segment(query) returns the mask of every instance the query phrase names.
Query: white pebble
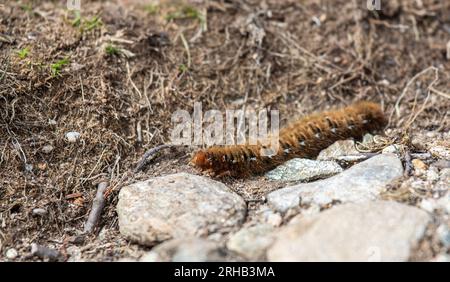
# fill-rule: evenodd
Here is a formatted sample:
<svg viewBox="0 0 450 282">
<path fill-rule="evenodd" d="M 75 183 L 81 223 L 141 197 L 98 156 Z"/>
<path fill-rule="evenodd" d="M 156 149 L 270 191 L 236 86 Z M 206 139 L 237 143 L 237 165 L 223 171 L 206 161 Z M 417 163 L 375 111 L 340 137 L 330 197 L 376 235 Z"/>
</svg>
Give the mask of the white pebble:
<svg viewBox="0 0 450 282">
<path fill-rule="evenodd" d="M 34 168 L 32 164 L 25 164 L 25 170 L 28 172 L 32 172 L 33 168 Z"/>
<path fill-rule="evenodd" d="M 401 148 L 402 148 L 401 145 L 399 145 L 393 144 L 395 145 L 391 145 L 383 149 L 382 152 L 384 154 L 390 153 L 397 154 L 399 153 Z"/>
<path fill-rule="evenodd" d="M 47 210 L 42 208 L 35 208 L 34 210 L 33 208 L 32 214 L 34 215 L 41 216 L 45 216 L 47 214 Z"/>
<path fill-rule="evenodd" d="M 68 142 L 73 143 L 77 141 L 80 137 L 80 133 L 78 132 L 72 131 L 74 132 L 70 132 L 66 133 L 66 137 L 68 141 Z"/>
<path fill-rule="evenodd" d="M 429 131 L 425 133 L 426 137 L 431 138 L 435 138 L 437 135 L 437 133 L 433 131 Z"/>
<path fill-rule="evenodd" d="M 12 249 L 8 249 L 6 252 L 6 257 L 11 260 L 16 258 L 18 255 L 17 249 L 16 251 L 14 248 L 10 248 Z"/>
<path fill-rule="evenodd" d="M 53 152 L 54 147 L 50 145 L 45 145 L 42 149 L 43 152 L 47 154 L 51 152 L 52 150 Z"/>
<path fill-rule="evenodd" d="M 368 133 L 363 136 L 363 141 L 361 141 L 365 144 L 372 143 L 374 138 L 374 136 L 372 134 Z"/>
</svg>

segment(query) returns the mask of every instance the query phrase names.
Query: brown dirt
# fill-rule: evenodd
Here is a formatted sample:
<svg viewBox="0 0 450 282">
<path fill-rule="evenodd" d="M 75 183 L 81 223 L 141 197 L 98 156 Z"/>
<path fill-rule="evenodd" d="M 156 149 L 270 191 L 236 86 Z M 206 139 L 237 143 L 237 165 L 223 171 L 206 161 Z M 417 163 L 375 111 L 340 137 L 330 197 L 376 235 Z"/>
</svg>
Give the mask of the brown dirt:
<svg viewBox="0 0 450 282">
<path fill-rule="evenodd" d="M 389 1 L 380 13 L 366 10 L 366 1 L 296 1 L 292 0 L 248 1 L 161 1 L 156 10 L 145 1 L 82 1 L 80 24 L 74 24 L 75 14 L 65 8 L 64 1 L 10 1 L 0 5 L 0 254 L 12 246 L 20 252 L 19 260 L 28 260 L 29 244 L 35 242 L 64 250 L 78 243 L 86 260 L 114 260 L 120 257 L 135 256 L 147 249 L 126 242 L 119 236 L 115 206 L 123 175 L 134 166 L 146 150 L 168 141 L 171 115 L 177 109 L 192 111 L 194 101 L 203 102 L 203 109 L 239 109 L 243 107 L 278 109 L 283 122 L 310 112 L 365 99 L 380 102 L 390 118 L 390 128 L 411 136 L 424 130 L 442 132 L 449 131 L 450 87 L 450 63 L 446 46 L 450 39 L 450 1 Z M 106 230 L 102 236 L 77 243 L 71 240 L 82 230 L 94 196 L 97 182 L 107 179 L 113 188 L 99 226 Z M 163 175 L 178 171 L 196 172 L 186 164 L 193 148 L 177 148 L 160 155 L 142 172 L 125 182 L 132 182 L 153 175 Z M 225 180 L 229 185 L 247 200 L 258 199 L 275 188 L 260 177 L 248 180 Z M 82 134 L 78 143 L 67 143 L 64 133 L 75 130 Z M 108 55 L 104 47 L 110 44 L 127 51 Z M 168 15 L 181 14 L 184 7 L 192 7 L 186 17 L 169 19 Z M 33 216 L 34 208 L 44 208 L 49 212 L 45 217 Z M 67 62 L 55 75 L 56 63 L 65 58 Z M 411 81 L 415 75 L 432 66 L 436 67 Z M 44 154 L 42 147 L 52 145 L 53 151 Z M 29 49 L 28 56 L 19 56 L 18 51 Z M 139 126 L 142 132 L 142 141 L 137 138 Z M 407 138 L 400 139 L 408 145 Z"/>
</svg>

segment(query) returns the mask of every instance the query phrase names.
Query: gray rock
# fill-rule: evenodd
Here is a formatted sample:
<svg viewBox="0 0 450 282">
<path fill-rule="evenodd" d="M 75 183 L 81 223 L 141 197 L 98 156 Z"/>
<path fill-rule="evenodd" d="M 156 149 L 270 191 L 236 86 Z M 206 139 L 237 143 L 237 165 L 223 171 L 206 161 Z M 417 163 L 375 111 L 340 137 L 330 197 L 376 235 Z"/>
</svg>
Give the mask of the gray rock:
<svg viewBox="0 0 450 282">
<path fill-rule="evenodd" d="M 403 167 L 401 161 L 394 154 L 380 154 L 354 166 L 337 175 L 327 179 L 314 182 L 295 185 L 277 190 L 267 195 L 268 204 L 277 211 L 284 212 L 291 208 L 297 207 L 300 203 L 314 203 L 320 205 L 326 205 L 334 201 L 347 202 L 354 202 L 358 203 L 377 199 L 380 192 L 385 186 L 395 179 L 402 176 L 403 172 Z"/>
<path fill-rule="evenodd" d="M 198 262 L 219 261 L 223 261 L 225 257 L 225 252 L 221 250 L 217 243 L 201 238 L 187 238 L 183 239 L 174 239 L 163 243 L 155 247 L 148 253 L 143 256 L 140 260 L 142 262 Z"/>
<path fill-rule="evenodd" d="M 276 235 L 275 243 L 269 249 L 267 253 L 269 261 L 407 261 L 410 256 L 411 250 L 424 235 L 427 225 L 432 219 L 427 213 L 416 208 L 395 202 L 381 201 L 376 201 L 362 204 L 347 204 L 331 208 L 313 217 L 297 217 Z"/>
<path fill-rule="evenodd" d="M 239 230 L 238 232 L 231 236 L 227 243 L 227 248 L 250 260 L 261 260 L 263 257 L 267 248 L 272 244 L 273 240 L 272 232 L 274 229 L 271 225 L 267 224 L 261 224 Z"/>
<path fill-rule="evenodd" d="M 316 161 L 308 159 L 304 159 L 296 158 L 297 159 L 292 159 L 279 166 L 273 170 L 266 173 L 266 177 L 272 180 L 295 181 L 300 181 L 305 182 L 328 177 L 336 174 L 342 172 L 342 168 L 336 163 L 331 161 Z"/>
<path fill-rule="evenodd" d="M 257 222 L 267 223 L 273 226 L 274 227 L 280 226 L 281 225 L 283 220 L 282 216 L 278 213 L 273 211 L 271 208 L 266 205 L 263 205 L 259 207 L 259 208 L 256 212 Z"/>
<path fill-rule="evenodd" d="M 382 152 L 384 154 L 400 154 L 400 152 L 404 150 L 404 146 L 402 145 L 396 144 L 392 144 L 394 145 L 390 145 L 383 149 Z"/>
<path fill-rule="evenodd" d="M 336 160 L 341 161 L 345 160 L 350 161 L 355 161 L 360 160 L 368 158 L 356 150 L 355 143 L 353 140 L 341 140 L 337 141 L 327 148 L 321 151 L 316 160 Z"/>
<path fill-rule="evenodd" d="M 355 165 L 342 173 L 327 179 L 309 183 L 300 184 L 280 189 L 270 193 L 267 197 L 269 205 L 277 211 L 284 212 L 291 208 L 297 207 L 300 203 L 312 203 L 320 205 L 326 205 L 334 201 L 358 203 L 377 199 L 382 189 L 389 183 L 403 174 L 403 168 L 400 159 L 393 154 L 381 154 Z"/>
<path fill-rule="evenodd" d="M 53 151 L 54 147 L 51 145 L 45 145 L 42 149 L 43 152 L 47 154 L 48 154 Z"/>
<path fill-rule="evenodd" d="M 232 230 L 240 225 L 244 219 L 246 212 L 246 205 L 243 199 L 223 184 L 208 178 L 184 173 L 180 173 L 166 176 L 153 178 L 146 181 L 136 183 L 122 188 L 119 195 L 119 201 L 117 205 L 120 232 L 129 239 L 143 244 L 150 245 L 173 238 L 183 238 L 187 236 L 204 236 L 218 231 L 225 232 Z"/>
<path fill-rule="evenodd" d="M 67 141 L 70 143 L 74 143 L 80 138 L 81 134 L 79 132 L 73 131 L 71 132 L 67 132 L 65 136 L 66 136 Z"/>
<path fill-rule="evenodd" d="M 42 216 L 42 217 L 47 215 L 48 211 L 46 209 L 40 208 L 35 208 L 32 210 L 32 214 L 36 216 Z"/>
</svg>

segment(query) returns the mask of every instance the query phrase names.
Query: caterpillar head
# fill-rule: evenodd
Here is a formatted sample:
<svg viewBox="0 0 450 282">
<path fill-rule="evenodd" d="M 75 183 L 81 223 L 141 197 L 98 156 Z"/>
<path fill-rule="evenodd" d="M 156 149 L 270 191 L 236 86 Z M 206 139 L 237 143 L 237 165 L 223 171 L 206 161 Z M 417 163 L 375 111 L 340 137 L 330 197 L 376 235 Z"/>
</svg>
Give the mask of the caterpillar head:
<svg viewBox="0 0 450 282">
<path fill-rule="evenodd" d="M 195 154 L 191 160 L 190 163 L 191 164 L 202 169 L 203 170 L 212 168 L 212 163 L 208 155 L 205 151 L 204 151 L 201 150 L 196 153 Z"/>
</svg>

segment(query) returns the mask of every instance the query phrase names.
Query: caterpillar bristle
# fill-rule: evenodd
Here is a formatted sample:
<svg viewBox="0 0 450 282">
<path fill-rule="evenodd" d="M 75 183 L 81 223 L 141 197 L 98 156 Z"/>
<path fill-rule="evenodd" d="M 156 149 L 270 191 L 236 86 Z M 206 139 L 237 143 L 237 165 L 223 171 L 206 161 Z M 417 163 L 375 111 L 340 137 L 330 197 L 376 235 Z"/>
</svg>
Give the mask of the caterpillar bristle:
<svg viewBox="0 0 450 282">
<path fill-rule="evenodd" d="M 263 173 L 292 158 L 314 158 L 323 150 L 338 140 L 361 137 L 366 133 L 378 130 L 385 126 L 387 121 L 379 105 L 373 102 L 361 101 L 342 109 L 312 114 L 300 119 L 279 131 L 279 151 L 273 156 L 261 156 L 262 145 L 254 145 L 213 146 L 204 150 L 199 150 L 191 160 L 191 164 L 203 171 L 211 172 L 215 176 L 229 175 L 235 177 L 246 177 Z"/>
</svg>

